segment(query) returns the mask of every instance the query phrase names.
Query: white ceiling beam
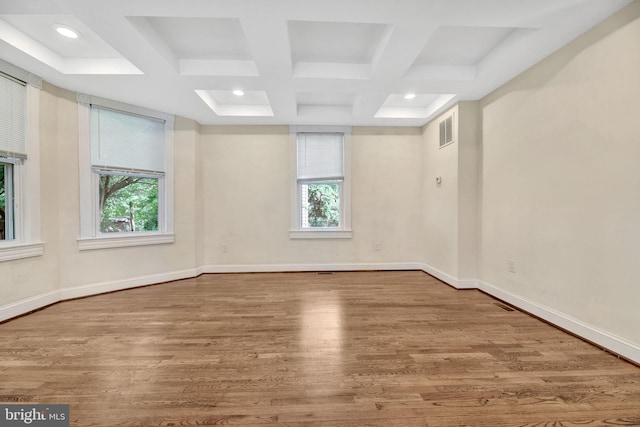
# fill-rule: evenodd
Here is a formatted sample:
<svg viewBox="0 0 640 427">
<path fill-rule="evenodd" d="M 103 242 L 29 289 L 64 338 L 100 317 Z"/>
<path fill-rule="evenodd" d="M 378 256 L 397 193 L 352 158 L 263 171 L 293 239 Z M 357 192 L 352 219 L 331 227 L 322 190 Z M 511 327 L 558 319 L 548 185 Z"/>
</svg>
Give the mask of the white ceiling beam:
<svg viewBox="0 0 640 427">
<path fill-rule="evenodd" d="M 265 5 L 240 18 L 242 28 L 248 43 L 252 58 L 256 65 L 259 75 L 258 79 L 264 84 L 273 110 L 277 117 L 295 118 L 297 113 L 295 96 L 287 83 L 293 74 L 293 69 L 287 25 L 286 21 L 278 16 L 273 16 L 269 19 L 263 18 L 270 15 L 269 6 Z"/>
</svg>

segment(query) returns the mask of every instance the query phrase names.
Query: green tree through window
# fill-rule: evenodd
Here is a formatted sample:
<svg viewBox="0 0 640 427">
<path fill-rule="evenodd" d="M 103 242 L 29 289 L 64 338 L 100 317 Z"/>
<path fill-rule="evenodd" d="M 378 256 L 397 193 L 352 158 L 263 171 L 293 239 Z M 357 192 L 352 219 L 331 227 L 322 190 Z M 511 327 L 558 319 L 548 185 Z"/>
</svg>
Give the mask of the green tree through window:
<svg viewBox="0 0 640 427">
<path fill-rule="evenodd" d="M 158 231 L 158 178 L 114 175 L 100 175 L 100 211 L 101 215 L 100 226 L 100 231 L 104 233 L 115 232 L 125 232 Z"/>
<path fill-rule="evenodd" d="M 340 187 L 338 183 L 315 183 L 306 185 L 308 205 L 307 204 L 308 220 L 309 227 L 338 227 L 340 222 Z"/>
<path fill-rule="evenodd" d="M 5 230 L 6 212 L 6 207 L 5 184 L 5 165 L 0 162 L 0 240 L 5 240 L 6 236 Z"/>
<path fill-rule="evenodd" d="M 0 163 L 0 240 L 12 240 L 16 238 L 15 234 L 14 211 L 14 198 L 13 165 L 9 163 Z"/>
</svg>

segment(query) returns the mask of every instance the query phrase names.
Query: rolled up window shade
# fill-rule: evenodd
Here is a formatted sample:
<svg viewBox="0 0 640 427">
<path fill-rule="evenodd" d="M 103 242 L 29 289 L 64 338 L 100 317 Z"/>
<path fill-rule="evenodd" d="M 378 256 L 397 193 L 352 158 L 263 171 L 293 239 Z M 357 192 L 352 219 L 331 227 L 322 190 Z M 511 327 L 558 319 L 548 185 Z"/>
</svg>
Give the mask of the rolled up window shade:
<svg viewBox="0 0 640 427">
<path fill-rule="evenodd" d="M 165 172 L 165 128 L 163 120 L 146 117 L 91 105 L 91 142 L 92 166 L 97 167 L 114 168 L 126 170 L 161 172 Z"/>
<path fill-rule="evenodd" d="M 26 87 L 24 83 L 0 73 L 0 155 L 12 157 L 27 158 L 26 135 Z"/>
<path fill-rule="evenodd" d="M 298 179 L 315 179 L 342 178 L 344 174 L 343 163 L 343 133 L 299 133 L 297 136 L 297 175 Z"/>
</svg>

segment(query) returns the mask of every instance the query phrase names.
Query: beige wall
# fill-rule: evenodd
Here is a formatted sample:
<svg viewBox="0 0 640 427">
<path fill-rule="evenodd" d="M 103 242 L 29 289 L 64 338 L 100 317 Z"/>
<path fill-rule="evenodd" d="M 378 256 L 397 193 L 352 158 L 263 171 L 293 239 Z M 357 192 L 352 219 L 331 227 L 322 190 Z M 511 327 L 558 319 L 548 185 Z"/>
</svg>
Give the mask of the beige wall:
<svg viewBox="0 0 640 427">
<path fill-rule="evenodd" d="M 59 290 L 59 223 L 65 219 L 60 217 L 58 199 L 60 184 L 58 177 L 58 158 L 57 147 L 60 139 L 64 137 L 60 132 L 64 132 L 63 127 L 59 124 L 58 109 L 59 97 L 52 93 L 54 88 L 46 84 L 40 95 L 40 114 L 41 200 L 41 226 L 42 240 L 47 242 L 44 255 L 40 257 L 22 259 L 0 263 L 0 306 L 55 291 Z"/>
<path fill-rule="evenodd" d="M 204 265 L 293 265 L 418 262 L 420 241 L 416 232 L 420 219 L 420 135 L 418 129 L 354 129 L 352 140 L 352 239 L 289 239 L 291 191 L 290 154 L 292 141 L 287 127 L 224 127 L 202 126 L 202 144 L 204 211 Z M 380 242 L 380 251 L 374 251 L 373 242 Z"/>
<path fill-rule="evenodd" d="M 421 148 L 421 139 L 420 130 L 416 128 L 398 129 L 393 128 L 388 130 L 373 128 L 360 129 L 355 128 L 353 133 L 352 176 L 352 223 L 354 232 L 353 249 L 358 252 L 359 262 L 420 262 L 422 242 L 419 233 L 422 213 L 421 206 L 421 198 L 422 186 L 420 180 L 422 166 L 420 158 Z M 380 251 L 373 251 L 373 242 L 380 242 Z"/>
<path fill-rule="evenodd" d="M 202 160 L 202 154 L 201 131 L 200 125 L 191 121 L 193 127 L 194 149 L 194 191 L 195 203 L 194 207 L 193 218 L 195 229 L 194 243 L 195 253 L 195 267 L 199 268 L 204 265 L 204 236 L 203 231 L 205 226 L 204 213 L 204 171 L 207 166 Z"/>
<path fill-rule="evenodd" d="M 480 170 L 481 140 L 482 121 L 480 103 L 476 101 L 459 102 L 458 109 L 458 204 L 459 209 L 458 216 L 458 279 L 463 280 L 474 279 L 478 277 L 479 240 Z"/>
<path fill-rule="evenodd" d="M 640 119 L 638 104 L 640 97 L 640 2 L 635 2 L 621 12 L 560 50 L 483 100 L 482 212 L 481 279 L 499 288 L 553 309 L 635 343 L 640 343 L 640 288 L 637 282 L 640 275 L 639 251 L 640 231 Z M 509 273 L 507 266 L 509 258 L 515 261 L 516 273 Z"/>
<path fill-rule="evenodd" d="M 452 112 L 458 116 L 458 106 L 455 106 L 425 126 L 423 132 L 422 151 L 423 211 L 424 261 L 432 267 L 449 275 L 454 278 L 458 278 L 458 207 L 459 203 L 458 192 L 458 154 L 459 144 L 455 143 L 439 148 L 439 123 Z M 436 177 L 441 177 L 441 184 L 436 183 Z"/>
<path fill-rule="evenodd" d="M 197 202 L 196 165 L 197 146 L 199 137 L 197 125 L 191 120 L 176 118 L 175 131 L 175 186 L 180 190 L 175 192 L 175 243 L 170 245 L 79 251 L 77 240 L 79 236 L 78 111 L 75 93 L 67 91 L 45 84 L 40 94 L 41 176 L 41 200 L 42 238 L 45 243 L 44 256 L 0 263 L 0 306 L 60 290 L 137 279 L 144 283 L 144 277 L 196 269 L 196 229 L 201 218 L 196 211 Z"/>
<path fill-rule="evenodd" d="M 457 282 L 475 280 L 478 272 L 479 164 L 481 119 L 479 102 L 461 102 L 423 127 L 422 156 L 424 256 L 423 260 L 429 267 L 445 274 L 444 278 Z M 457 140 L 453 143 L 439 148 L 439 123 L 452 112 L 455 116 L 454 125 Z M 436 183 L 436 177 L 441 177 L 441 184 Z"/>
</svg>

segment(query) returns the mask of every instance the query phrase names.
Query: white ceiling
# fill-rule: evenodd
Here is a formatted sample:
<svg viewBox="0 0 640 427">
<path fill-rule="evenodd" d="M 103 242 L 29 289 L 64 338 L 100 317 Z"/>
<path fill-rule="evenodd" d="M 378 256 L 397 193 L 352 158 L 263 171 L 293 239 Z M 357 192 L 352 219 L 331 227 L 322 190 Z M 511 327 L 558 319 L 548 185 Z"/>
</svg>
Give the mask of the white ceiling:
<svg viewBox="0 0 640 427">
<path fill-rule="evenodd" d="M 191 118 L 203 124 L 366 125 L 421 126 L 453 102 L 481 98 L 632 1 L 628 0 L 141 0 L 0 0 L 0 58 L 31 72 L 60 87 Z M 53 24 L 67 24 L 82 33 L 78 40 L 66 40 L 53 31 Z M 245 91 L 243 98 L 231 94 L 236 88 Z M 418 95 L 412 100 L 403 99 L 408 92 Z"/>
</svg>

